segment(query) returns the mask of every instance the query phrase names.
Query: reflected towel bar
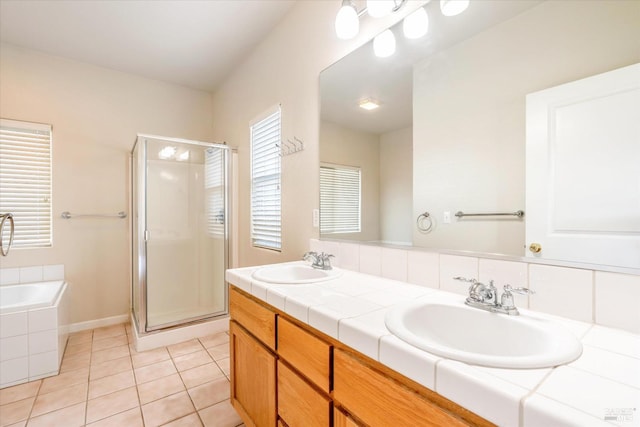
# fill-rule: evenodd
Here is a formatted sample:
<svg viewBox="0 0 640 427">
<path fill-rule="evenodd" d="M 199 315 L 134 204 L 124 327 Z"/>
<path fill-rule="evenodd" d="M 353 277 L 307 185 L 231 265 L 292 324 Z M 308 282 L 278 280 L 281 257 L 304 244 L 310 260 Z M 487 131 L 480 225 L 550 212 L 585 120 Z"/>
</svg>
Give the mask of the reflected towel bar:
<svg viewBox="0 0 640 427">
<path fill-rule="evenodd" d="M 455 215 L 456 217 L 461 218 L 467 216 L 515 216 L 521 219 L 524 215 L 524 211 L 523 210 L 519 210 L 515 212 L 495 213 L 464 213 L 461 211 L 456 212 Z"/>
<path fill-rule="evenodd" d="M 104 214 L 73 214 L 67 211 L 61 213 L 61 217 L 64 219 L 68 219 L 81 217 L 106 218 L 117 218 L 124 219 L 128 216 L 123 210 L 114 215 Z"/>
</svg>

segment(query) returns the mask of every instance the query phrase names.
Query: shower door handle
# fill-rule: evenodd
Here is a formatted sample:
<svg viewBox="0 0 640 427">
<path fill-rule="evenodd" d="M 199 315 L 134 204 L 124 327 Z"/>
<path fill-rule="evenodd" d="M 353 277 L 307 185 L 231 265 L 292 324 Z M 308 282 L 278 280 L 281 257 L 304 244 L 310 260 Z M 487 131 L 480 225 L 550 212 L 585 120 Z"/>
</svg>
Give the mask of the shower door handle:
<svg viewBox="0 0 640 427">
<path fill-rule="evenodd" d="M 144 238 L 145 242 L 149 241 L 150 239 L 150 234 L 149 230 L 145 230 L 144 233 Z"/>
</svg>

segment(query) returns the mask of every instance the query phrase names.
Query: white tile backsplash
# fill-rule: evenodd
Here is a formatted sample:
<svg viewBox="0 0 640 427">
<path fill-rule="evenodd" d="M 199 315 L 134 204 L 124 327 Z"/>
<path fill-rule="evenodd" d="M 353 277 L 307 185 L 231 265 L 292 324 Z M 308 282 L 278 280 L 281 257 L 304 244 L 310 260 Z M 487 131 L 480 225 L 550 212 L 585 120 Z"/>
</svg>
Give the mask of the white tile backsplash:
<svg viewBox="0 0 640 427">
<path fill-rule="evenodd" d="M 45 281 L 64 280 L 64 264 L 55 264 L 57 265 L 35 266 L 31 266 L 15 268 L 4 268 L 0 269 L 0 286 L 11 285 L 15 285 L 25 283 L 35 283 Z"/>
<path fill-rule="evenodd" d="M 640 335 L 640 276 L 636 276 L 614 273 L 597 271 L 595 274 L 595 323 L 611 327 L 623 329 Z"/>
<path fill-rule="evenodd" d="M 20 268 L 20 283 L 26 283 L 43 282 L 43 266 L 35 266 L 33 267 L 24 267 Z"/>
<path fill-rule="evenodd" d="M 0 271 L 0 286 L 17 284 L 20 283 L 20 268 L 2 268 Z"/>
<path fill-rule="evenodd" d="M 408 274 L 407 281 L 410 283 L 431 288 L 438 289 L 440 285 L 440 279 L 439 275 L 440 265 L 440 255 L 437 253 L 424 252 L 418 251 L 408 251 Z"/>
<path fill-rule="evenodd" d="M 526 263 L 499 260 L 489 259 L 485 259 L 479 258 L 479 281 L 486 283 L 493 280 L 496 287 L 501 294 L 504 285 L 508 284 L 515 288 L 521 287 L 528 288 L 528 267 Z M 525 308 L 529 308 L 529 299 L 528 295 L 513 294 L 516 307 Z"/>
<path fill-rule="evenodd" d="M 49 265 L 43 266 L 43 280 L 45 281 L 64 280 L 64 265 L 58 264 L 60 265 Z"/>
<path fill-rule="evenodd" d="M 529 296 L 530 308 L 534 310 L 566 317 L 586 322 L 593 322 L 593 272 L 590 270 L 530 264 L 529 269 L 529 287 L 536 293 Z"/>
<path fill-rule="evenodd" d="M 442 290 L 464 295 L 468 294 L 469 283 L 461 282 L 452 278 L 456 277 L 463 277 L 469 279 L 478 279 L 478 259 L 474 257 L 468 257 L 452 255 L 446 255 L 442 254 L 440 257 L 440 289 Z"/>
<path fill-rule="evenodd" d="M 535 290 L 536 294 L 529 297 L 516 295 L 516 305 L 521 308 L 553 314 L 561 317 L 623 329 L 635 333 L 640 333 L 640 275 L 625 274 L 591 270 L 584 268 L 574 268 L 469 256 L 455 255 L 412 249 L 406 250 L 406 279 L 402 279 L 404 261 L 399 262 L 399 272 L 391 272 L 392 261 L 383 267 L 384 259 L 383 250 L 404 251 L 400 249 L 340 242 L 338 253 L 340 267 L 346 270 L 394 278 L 414 284 L 447 291 L 462 295 L 467 295 L 468 285 L 454 280 L 454 275 L 486 281 L 493 279 L 500 290 L 505 282 L 515 286 L 523 286 Z M 313 250 L 326 250 L 324 244 L 330 242 L 311 239 L 309 247 Z"/>
<path fill-rule="evenodd" d="M 359 271 L 362 273 L 374 275 L 381 276 L 381 264 L 382 248 L 378 246 L 373 246 L 361 245 L 359 252 Z"/>
<path fill-rule="evenodd" d="M 353 271 L 359 271 L 360 267 L 360 246 L 356 244 L 346 243 L 340 243 L 340 247 L 338 255 L 339 259 L 339 267 Z"/>
<path fill-rule="evenodd" d="M 388 248 L 382 248 L 381 259 L 381 276 L 385 278 L 406 282 L 407 280 L 407 250 Z"/>
</svg>

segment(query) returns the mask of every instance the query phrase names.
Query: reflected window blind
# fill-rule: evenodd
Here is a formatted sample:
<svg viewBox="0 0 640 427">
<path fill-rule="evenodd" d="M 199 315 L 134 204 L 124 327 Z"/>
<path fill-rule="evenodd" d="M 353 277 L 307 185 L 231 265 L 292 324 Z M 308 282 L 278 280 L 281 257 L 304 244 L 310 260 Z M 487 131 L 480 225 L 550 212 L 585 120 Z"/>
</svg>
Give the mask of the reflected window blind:
<svg viewBox="0 0 640 427">
<path fill-rule="evenodd" d="M 225 194 L 224 177 L 225 173 L 224 160 L 224 151 L 220 148 L 207 148 L 205 151 L 204 178 L 206 205 L 207 231 L 209 236 L 217 238 L 224 237 L 225 233 Z"/>
<path fill-rule="evenodd" d="M 281 143 L 281 112 L 279 106 L 276 111 L 270 114 L 265 118 L 253 124 L 250 129 L 251 139 L 251 234 L 253 246 L 277 250 L 281 250 L 281 164 L 280 151 L 277 145 Z"/>
<path fill-rule="evenodd" d="M 50 125 L 10 120 L 0 119 L 0 213 L 13 213 L 15 223 L 14 248 L 25 248 L 50 247 L 52 240 L 52 183 L 51 150 L 52 134 Z M 6 231 L 2 236 L 8 240 L 10 234 Z"/>
<path fill-rule="evenodd" d="M 345 233 L 361 232 L 361 172 L 359 168 L 337 165 L 322 164 L 320 168 L 320 234 Z"/>
</svg>

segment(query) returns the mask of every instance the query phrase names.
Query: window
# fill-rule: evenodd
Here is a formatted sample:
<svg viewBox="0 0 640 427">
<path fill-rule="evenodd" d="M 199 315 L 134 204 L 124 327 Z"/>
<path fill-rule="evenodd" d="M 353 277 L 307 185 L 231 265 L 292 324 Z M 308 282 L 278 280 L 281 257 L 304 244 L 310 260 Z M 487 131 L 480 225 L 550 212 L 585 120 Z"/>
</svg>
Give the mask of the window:
<svg viewBox="0 0 640 427">
<path fill-rule="evenodd" d="M 38 248 L 51 246 L 52 238 L 52 209 L 51 196 L 52 192 L 51 163 L 51 125 L 0 119 L 0 213 L 13 213 L 15 223 L 14 248 Z"/>
<path fill-rule="evenodd" d="M 355 233 L 361 231 L 361 173 L 360 168 L 338 165 L 323 164 L 320 168 L 320 234 L 343 233 Z"/>
<path fill-rule="evenodd" d="M 281 162 L 279 145 L 281 141 L 281 110 L 279 106 L 275 111 L 271 112 L 265 117 L 250 126 L 251 148 L 251 234 L 253 246 L 277 250 L 281 250 Z"/>
</svg>

